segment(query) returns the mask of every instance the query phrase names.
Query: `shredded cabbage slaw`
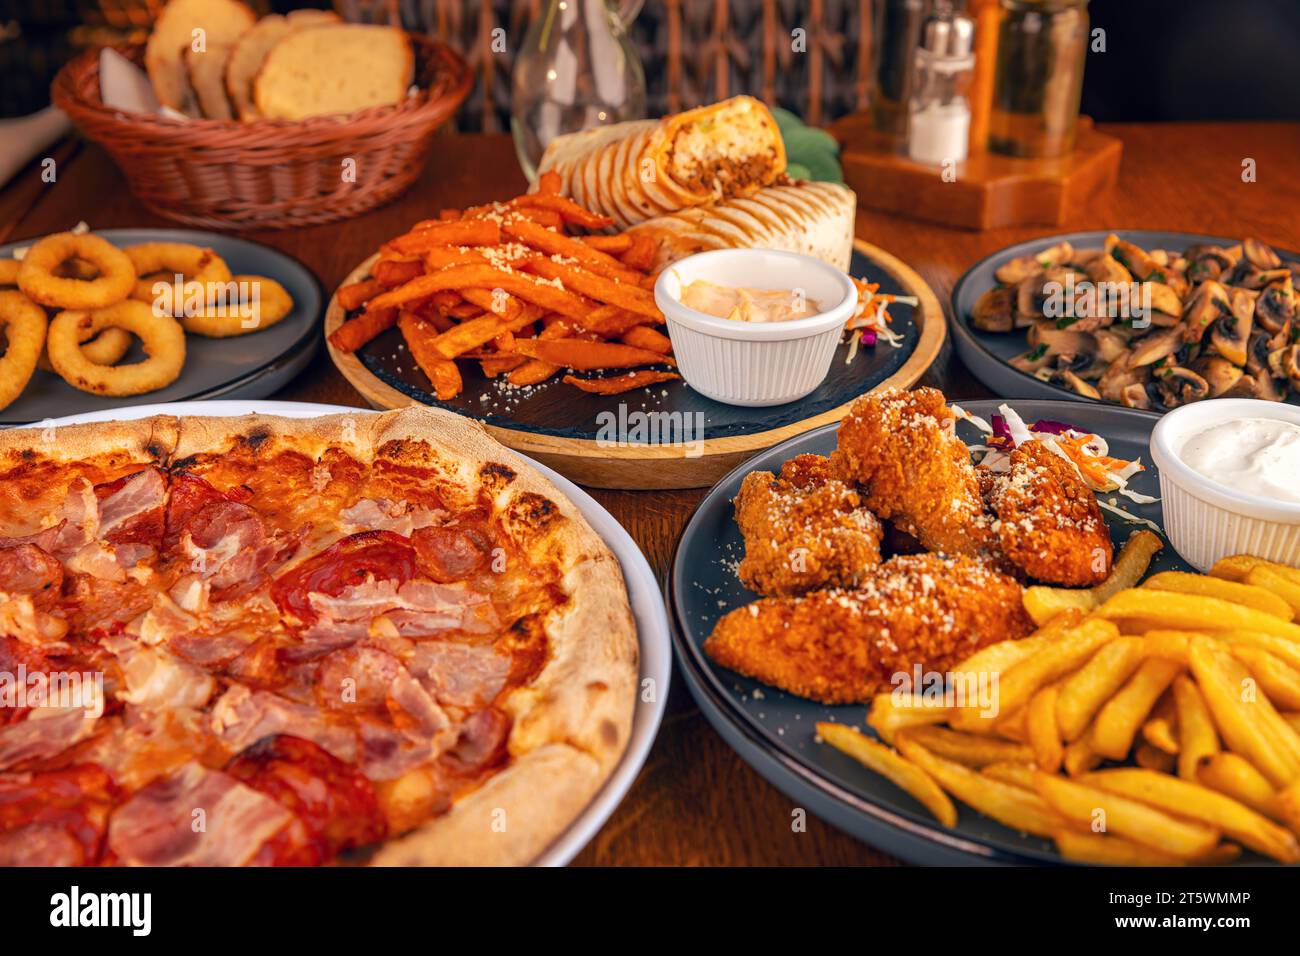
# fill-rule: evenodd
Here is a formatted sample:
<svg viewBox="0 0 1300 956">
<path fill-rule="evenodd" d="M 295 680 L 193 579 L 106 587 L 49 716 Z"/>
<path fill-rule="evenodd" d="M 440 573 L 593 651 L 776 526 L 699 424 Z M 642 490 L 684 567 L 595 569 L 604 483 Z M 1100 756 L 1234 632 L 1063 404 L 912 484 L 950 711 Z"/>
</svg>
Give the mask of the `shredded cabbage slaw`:
<svg viewBox="0 0 1300 956">
<path fill-rule="evenodd" d="M 1116 492 L 1139 504 L 1153 504 L 1160 499 L 1134 491 L 1128 487 L 1129 479 L 1145 469 L 1139 458 L 1131 461 L 1110 456 L 1107 440 L 1100 435 L 1079 429 L 1067 423 L 1049 420 L 1039 420 L 1030 425 L 1007 404 L 1002 404 L 991 423 L 952 404 L 954 417 L 968 421 L 987 436 L 984 444 L 971 447 L 972 452 L 983 454 L 978 464 L 996 473 L 1010 470 L 1010 452 L 1026 441 L 1037 440 L 1050 451 L 1070 463 L 1090 490 L 1098 494 Z M 1103 508 L 1134 522 L 1153 526 L 1151 522 L 1123 510 L 1112 502 L 1098 501 Z"/>
<path fill-rule="evenodd" d="M 889 305 L 895 303 L 916 306 L 920 300 L 912 296 L 902 296 L 879 292 L 879 284 L 859 279 L 851 279 L 859 290 L 858 308 L 845 324 L 845 332 L 849 334 L 849 350 L 845 360 L 846 364 L 852 363 L 856 357 L 860 346 L 874 346 L 881 339 L 897 349 L 905 342 L 902 336 L 892 331 L 889 326 L 892 317 L 888 313 Z"/>
</svg>

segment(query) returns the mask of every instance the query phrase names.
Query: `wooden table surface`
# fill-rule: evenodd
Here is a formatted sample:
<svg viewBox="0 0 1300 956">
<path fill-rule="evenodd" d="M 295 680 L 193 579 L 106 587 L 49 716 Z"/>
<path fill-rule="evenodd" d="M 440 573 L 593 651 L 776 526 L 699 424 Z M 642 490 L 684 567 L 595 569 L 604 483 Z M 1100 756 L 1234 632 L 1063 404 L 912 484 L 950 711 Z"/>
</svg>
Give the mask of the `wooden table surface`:
<svg viewBox="0 0 1300 956">
<path fill-rule="evenodd" d="M 679 681 L 674 684 L 662 730 L 639 779 L 609 822 L 578 858 L 578 863 L 608 865 L 892 865 L 897 861 L 809 816 L 806 832 L 792 832 L 792 802 L 750 770 L 712 730 Z M 1102 126 L 1125 142 L 1120 186 L 1059 229 L 1144 228 L 1255 236 L 1283 248 L 1300 249 L 1300 182 L 1293 165 L 1300 152 L 1300 124 L 1223 123 Z M 279 248 L 305 263 L 329 291 L 383 240 L 444 207 L 470 205 L 517 194 L 525 187 L 509 136 L 448 136 L 438 137 L 427 169 L 415 188 L 393 204 L 349 222 L 291 231 L 247 233 L 246 237 Z M 93 228 L 172 225 L 135 203 L 115 166 L 99 148 L 70 141 L 54 149 L 58 179 L 47 185 L 32 167 L 0 192 L 0 242 L 44 235 L 86 221 Z M 921 274 L 945 303 L 955 281 L 973 261 L 1006 245 L 1059 230 L 1039 227 L 964 232 L 860 211 L 856 234 L 902 258 Z M 679 531 L 703 492 L 624 492 L 595 490 L 593 494 L 629 531 L 662 577 Z M 344 381 L 322 350 L 312 365 L 275 398 L 363 406 L 362 398 Z M 991 396 L 959 363 L 948 346 L 923 380 L 957 400 Z M 1242 181 L 1247 161 L 1253 161 L 1254 182 Z"/>
</svg>

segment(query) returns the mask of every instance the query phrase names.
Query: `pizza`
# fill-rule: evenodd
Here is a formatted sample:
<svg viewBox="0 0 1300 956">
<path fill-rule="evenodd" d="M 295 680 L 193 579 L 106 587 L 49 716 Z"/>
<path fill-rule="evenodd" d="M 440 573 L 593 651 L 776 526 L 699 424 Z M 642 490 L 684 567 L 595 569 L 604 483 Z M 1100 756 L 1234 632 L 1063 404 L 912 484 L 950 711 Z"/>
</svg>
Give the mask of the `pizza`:
<svg viewBox="0 0 1300 956">
<path fill-rule="evenodd" d="M 308 419 L 168 417 L 0 433 L 0 863 L 30 865 L 523 864 L 537 858 L 589 803 L 621 757 L 630 733 L 638 669 L 637 639 L 619 563 L 570 501 L 541 474 L 459 415 L 423 408 Z"/>
</svg>

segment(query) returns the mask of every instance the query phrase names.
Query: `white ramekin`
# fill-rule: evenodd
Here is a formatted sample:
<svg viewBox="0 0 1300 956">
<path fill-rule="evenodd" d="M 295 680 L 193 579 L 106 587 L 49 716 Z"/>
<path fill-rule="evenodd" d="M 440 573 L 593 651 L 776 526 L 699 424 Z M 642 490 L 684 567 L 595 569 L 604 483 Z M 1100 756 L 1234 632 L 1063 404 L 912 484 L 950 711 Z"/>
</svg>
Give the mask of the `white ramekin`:
<svg viewBox="0 0 1300 956">
<path fill-rule="evenodd" d="M 655 302 L 664 314 L 680 372 L 693 389 L 714 400 L 739 406 L 770 406 L 794 401 L 812 392 L 825 379 L 845 325 L 857 308 L 857 288 L 846 274 L 821 260 L 795 253 L 763 249 L 730 249 L 705 252 L 689 256 L 664 269 L 655 285 Z M 773 290 L 796 290 L 826 310 L 811 317 L 776 323 L 753 323 L 714 317 L 681 305 L 681 289 L 697 279 L 725 286 Z"/>
<path fill-rule="evenodd" d="M 1300 504 L 1284 502 L 1241 492 L 1199 474 L 1182 461 L 1179 454 L 1188 437 L 1211 426 L 1247 419 L 1270 419 L 1300 425 L 1300 406 L 1252 399 L 1217 399 L 1188 404 L 1165 415 L 1152 430 L 1151 456 L 1159 471 L 1165 531 L 1176 551 L 1190 564 L 1204 573 L 1221 557 L 1244 553 L 1291 566 L 1300 566 Z"/>
</svg>

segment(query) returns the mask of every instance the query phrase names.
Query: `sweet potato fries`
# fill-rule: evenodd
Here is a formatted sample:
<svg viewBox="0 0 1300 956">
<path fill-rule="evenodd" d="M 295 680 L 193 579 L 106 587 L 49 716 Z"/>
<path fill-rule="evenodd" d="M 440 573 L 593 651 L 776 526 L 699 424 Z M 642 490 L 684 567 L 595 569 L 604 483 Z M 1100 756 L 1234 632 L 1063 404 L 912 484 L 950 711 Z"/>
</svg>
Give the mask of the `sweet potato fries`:
<svg viewBox="0 0 1300 956">
<path fill-rule="evenodd" d="M 368 277 L 338 289 L 337 300 L 347 312 L 356 312 L 329 337 L 333 347 L 351 353 L 395 326 L 440 401 L 454 398 L 464 386 L 457 360 L 478 361 L 485 377 L 503 376 L 513 386 L 538 385 L 565 369 L 586 373 L 618 369 L 620 374 L 597 378 L 564 377 L 564 381 L 592 394 L 612 395 L 679 377 L 674 372 L 648 369 L 624 374 L 622 370 L 655 365 L 674 366 L 670 338 L 654 327 L 664 320 L 653 300 L 652 243 L 646 236 L 570 234 L 569 230 L 606 230 L 613 222 L 558 194 L 558 176 L 544 174 L 537 193 L 463 210 L 446 210 L 385 244 Z"/>
</svg>

